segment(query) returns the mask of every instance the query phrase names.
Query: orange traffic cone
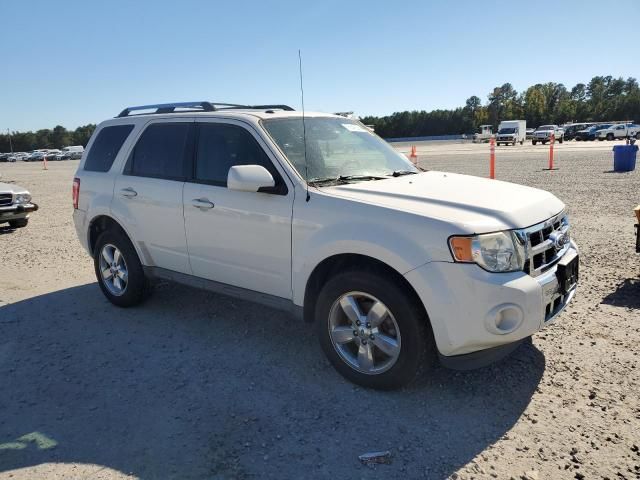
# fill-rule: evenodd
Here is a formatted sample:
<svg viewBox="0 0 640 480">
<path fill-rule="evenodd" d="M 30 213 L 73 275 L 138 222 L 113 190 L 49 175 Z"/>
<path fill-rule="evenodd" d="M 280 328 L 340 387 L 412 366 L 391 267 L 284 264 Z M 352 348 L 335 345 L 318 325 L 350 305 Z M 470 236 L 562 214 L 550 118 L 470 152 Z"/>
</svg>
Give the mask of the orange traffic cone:
<svg viewBox="0 0 640 480">
<path fill-rule="evenodd" d="M 411 152 L 409 157 L 411 161 L 415 164 L 417 163 L 417 157 L 418 159 L 415 145 L 411 147 Z"/>
</svg>

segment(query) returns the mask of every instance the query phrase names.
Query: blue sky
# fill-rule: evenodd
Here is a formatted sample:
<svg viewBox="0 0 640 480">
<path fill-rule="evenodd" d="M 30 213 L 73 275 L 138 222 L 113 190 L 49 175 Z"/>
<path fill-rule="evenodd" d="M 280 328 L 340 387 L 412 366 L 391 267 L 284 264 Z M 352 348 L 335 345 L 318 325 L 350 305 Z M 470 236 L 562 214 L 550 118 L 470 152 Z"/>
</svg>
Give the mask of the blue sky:
<svg viewBox="0 0 640 480">
<path fill-rule="evenodd" d="M 510 81 L 518 91 L 538 82 L 557 81 L 570 87 L 595 75 L 640 76 L 636 38 L 640 27 L 640 0 L 617 0 L 613 10 L 603 1 L 435 1 L 318 0 L 244 1 L 65 1 L 0 0 L 0 38 L 2 65 L 0 76 L 0 131 L 51 128 L 59 123 L 69 128 L 115 116 L 124 106 L 171 101 L 210 100 L 243 103 L 285 103 L 300 107 L 297 49 L 302 49 L 307 110 L 354 111 L 359 114 L 385 114 L 408 109 L 452 108 L 461 105 L 472 94 L 484 100 L 493 87 Z"/>
</svg>

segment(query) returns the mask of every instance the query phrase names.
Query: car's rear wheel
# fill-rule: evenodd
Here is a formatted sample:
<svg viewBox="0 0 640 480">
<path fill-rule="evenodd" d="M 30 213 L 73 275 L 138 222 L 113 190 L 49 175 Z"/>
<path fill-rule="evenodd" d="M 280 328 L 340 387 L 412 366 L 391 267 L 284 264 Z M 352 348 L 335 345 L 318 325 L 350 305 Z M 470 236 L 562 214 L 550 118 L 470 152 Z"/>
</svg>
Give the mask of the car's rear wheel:
<svg viewBox="0 0 640 480">
<path fill-rule="evenodd" d="M 635 138 L 638 140 L 640 140 L 640 132 L 638 132 L 637 134 L 636 132 Z"/>
<path fill-rule="evenodd" d="M 607 134 L 606 138 L 609 142 L 610 141 L 614 140 L 614 135 L 612 133 L 608 133 L 610 134 Z"/>
<path fill-rule="evenodd" d="M 339 373 L 349 380 L 365 387 L 381 389 L 394 389 L 408 384 L 415 379 L 421 368 L 431 366 L 435 357 L 435 348 L 427 317 L 420 305 L 402 288 L 394 282 L 381 274 L 356 271 L 347 271 L 333 277 L 323 287 L 318 298 L 315 312 L 319 341 L 327 357 Z"/>
<path fill-rule="evenodd" d="M 28 224 L 28 219 L 17 219 L 15 220 L 9 221 L 9 226 L 14 229 L 19 228 L 23 228 L 27 226 Z"/>
<path fill-rule="evenodd" d="M 118 230 L 108 230 L 99 235 L 94 251 L 94 264 L 96 276 L 101 290 L 110 302 L 121 307 L 129 307 L 138 304 L 143 300 L 148 289 L 148 283 L 143 271 L 141 263 L 133 246 L 124 233 Z"/>
</svg>

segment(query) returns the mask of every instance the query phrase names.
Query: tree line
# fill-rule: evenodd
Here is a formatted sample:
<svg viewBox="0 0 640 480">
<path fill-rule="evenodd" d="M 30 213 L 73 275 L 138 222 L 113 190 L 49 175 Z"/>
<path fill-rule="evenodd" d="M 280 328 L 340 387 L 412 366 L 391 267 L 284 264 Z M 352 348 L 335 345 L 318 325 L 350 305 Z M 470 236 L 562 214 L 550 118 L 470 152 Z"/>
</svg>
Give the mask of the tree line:
<svg viewBox="0 0 640 480">
<path fill-rule="evenodd" d="M 10 152 L 12 147 L 14 152 L 24 152 L 39 149 L 59 149 L 66 146 L 75 145 L 79 145 L 86 146 L 96 126 L 95 124 L 89 124 L 84 126 L 79 127 L 72 131 L 65 128 L 59 125 L 51 129 L 43 129 L 35 131 L 6 133 L 0 134 L 0 152 Z"/>
<path fill-rule="evenodd" d="M 375 131 L 382 137 L 389 138 L 457 134 L 469 134 L 477 131 L 478 125 L 491 124 L 496 128 L 501 120 L 525 119 L 528 127 L 536 127 L 546 124 L 563 124 L 569 122 L 578 122 L 620 120 L 633 120 L 640 121 L 640 88 L 636 79 L 631 77 L 626 79 L 609 76 L 595 76 L 587 84 L 579 83 L 569 90 L 563 84 L 551 82 L 534 85 L 522 92 L 517 92 L 509 82 L 495 88 L 487 97 L 487 103 L 483 105 L 480 97 L 474 96 L 467 99 L 465 106 L 449 110 L 445 109 L 429 111 L 411 111 L 397 112 L 387 116 L 368 116 L 361 119 L 365 124 L 375 126 Z"/>
<path fill-rule="evenodd" d="M 568 122 L 604 121 L 613 120 L 640 120 L 640 88 L 637 80 L 632 77 L 626 79 L 609 76 L 595 76 L 587 84 L 579 83 L 569 90 L 563 84 L 551 82 L 534 85 L 522 92 L 517 92 L 509 82 L 495 88 L 487 97 L 487 103 L 483 105 L 478 95 L 467 99 L 463 108 L 397 112 L 387 116 L 367 116 L 362 118 L 363 123 L 374 126 L 376 133 L 386 138 L 457 134 L 470 134 L 476 131 L 479 125 L 490 124 L 496 128 L 501 120 L 526 119 L 528 127 L 536 127 L 545 124 L 562 124 Z M 9 152 L 11 139 L 14 151 L 28 151 L 47 148 L 60 148 L 70 145 L 86 145 L 96 125 L 89 124 L 70 131 L 59 125 L 52 129 L 44 129 L 33 132 L 17 132 L 0 134 L 0 152 Z"/>
</svg>

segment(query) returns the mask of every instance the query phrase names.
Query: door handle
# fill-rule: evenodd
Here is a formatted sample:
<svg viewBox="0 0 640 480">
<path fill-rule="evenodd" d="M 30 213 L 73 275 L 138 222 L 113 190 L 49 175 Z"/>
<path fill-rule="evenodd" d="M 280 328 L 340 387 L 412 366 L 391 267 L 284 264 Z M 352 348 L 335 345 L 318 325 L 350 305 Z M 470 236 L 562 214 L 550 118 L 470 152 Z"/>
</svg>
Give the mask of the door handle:
<svg viewBox="0 0 640 480">
<path fill-rule="evenodd" d="M 137 192 L 132 188 L 131 187 L 127 187 L 120 190 L 120 194 L 125 197 L 128 198 L 132 198 L 137 196 Z"/>
<path fill-rule="evenodd" d="M 213 208 L 214 208 L 214 203 L 210 202 L 207 198 L 197 198 L 199 199 L 194 199 L 192 200 L 192 204 L 193 206 L 202 210 L 207 210 Z"/>
</svg>

